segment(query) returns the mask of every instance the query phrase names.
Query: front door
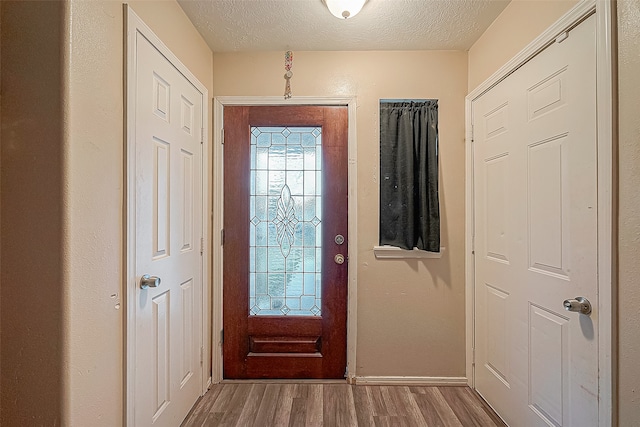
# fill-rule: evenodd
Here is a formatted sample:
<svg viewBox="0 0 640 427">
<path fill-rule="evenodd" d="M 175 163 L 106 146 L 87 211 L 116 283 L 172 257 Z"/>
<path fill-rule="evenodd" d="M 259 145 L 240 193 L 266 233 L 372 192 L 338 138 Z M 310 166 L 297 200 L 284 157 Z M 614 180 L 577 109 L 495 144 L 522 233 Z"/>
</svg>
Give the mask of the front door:
<svg viewBox="0 0 640 427">
<path fill-rule="evenodd" d="M 476 389 L 511 426 L 595 426 L 598 422 L 598 392 L 597 195 L 595 16 L 591 16 L 480 98 L 473 105 L 474 141 L 476 356 Z M 584 296 L 592 305 L 593 313 L 565 311 L 564 301 Z"/>
<path fill-rule="evenodd" d="M 135 372 L 134 409 L 136 426 L 178 426 L 200 395 L 202 388 L 201 339 L 202 255 L 200 244 L 202 233 L 202 151 L 201 140 L 203 108 L 203 95 L 158 49 L 148 38 L 136 31 L 135 47 L 135 80 L 128 83 L 135 86 L 135 121 L 134 125 L 135 168 L 130 179 L 135 179 L 135 288 L 135 363 L 127 367 Z"/>
<path fill-rule="evenodd" d="M 224 378 L 344 378 L 346 364 L 347 269 L 348 169 L 347 142 L 348 134 L 347 106 L 301 106 L 263 107 L 232 106 L 224 108 L 224 284 L 223 323 Z"/>
</svg>

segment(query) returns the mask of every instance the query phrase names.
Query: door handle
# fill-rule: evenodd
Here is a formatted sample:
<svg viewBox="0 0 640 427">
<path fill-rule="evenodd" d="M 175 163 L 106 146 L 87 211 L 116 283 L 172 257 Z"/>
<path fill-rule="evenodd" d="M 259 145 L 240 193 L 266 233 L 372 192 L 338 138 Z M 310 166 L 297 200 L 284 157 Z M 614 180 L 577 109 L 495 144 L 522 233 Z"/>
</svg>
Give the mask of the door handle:
<svg viewBox="0 0 640 427">
<path fill-rule="evenodd" d="M 589 315 L 592 311 L 592 307 L 590 302 L 586 298 L 582 297 L 577 297 L 574 299 L 568 299 L 563 302 L 564 308 L 568 311 L 574 312 L 578 312 L 582 314 Z"/>
<path fill-rule="evenodd" d="M 338 255 L 335 255 L 334 260 L 336 264 L 341 265 L 345 262 L 345 258 L 344 255 L 340 254 L 336 254 Z"/>
<path fill-rule="evenodd" d="M 151 276 L 147 274 L 143 275 L 140 281 L 140 288 L 142 289 L 146 289 L 150 287 L 155 288 L 159 286 L 161 282 L 160 278 L 155 276 Z"/>
</svg>

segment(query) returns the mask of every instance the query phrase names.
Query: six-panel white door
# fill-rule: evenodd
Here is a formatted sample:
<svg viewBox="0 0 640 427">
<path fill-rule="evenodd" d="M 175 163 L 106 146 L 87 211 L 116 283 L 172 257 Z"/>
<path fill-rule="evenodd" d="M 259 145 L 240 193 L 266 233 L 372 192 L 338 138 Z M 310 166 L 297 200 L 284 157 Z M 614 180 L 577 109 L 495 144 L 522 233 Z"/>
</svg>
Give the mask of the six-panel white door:
<svg viewBox="0 0 640 427">
<path fill-rule="evenodd" d="M 137 32 L 136 42 L 135 149 L 136 273 L 136 329 L 135 365 L 127 368 L 135 370 L 135 426 L 178 426 L 200 395 L 202 387 L 201 332 L 202 264 L 201 241 L 202 232 L 201 197 L 202 167 L 201 161 L 202 95 L 149 40 Z M 139 280 L 146 274 L 160 278 L 160 286 L 141 289 Z"/>
<path fill-rule="evenodd" d="M 591 17 L 569 32 L 566 40 L 562 37 L 473 103 L 474 146 L 475 278 L 475 383 L 477 389 L 510 426 L 596 426 L 598 421 L 597 272 L 597 200 L 595 16 Z M 590 316 L 564 310 L 563 301 L 578 296 L 587 297 L 595 309 Z"/>
</svg>

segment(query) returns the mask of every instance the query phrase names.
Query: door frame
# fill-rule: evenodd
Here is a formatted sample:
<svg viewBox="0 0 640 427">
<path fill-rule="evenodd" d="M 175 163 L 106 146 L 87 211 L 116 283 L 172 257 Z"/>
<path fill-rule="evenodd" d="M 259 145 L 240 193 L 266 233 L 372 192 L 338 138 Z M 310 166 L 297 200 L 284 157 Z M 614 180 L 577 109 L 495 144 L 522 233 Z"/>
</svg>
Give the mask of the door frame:
<svg viewBox="0 0 640 427">
<path fill-rule="evenodd" d="M 209 127 L 208 90 L 141 19 L 128 4 L 123 4 L 124 24 L 124 69 L 125 75 L 124 88 L 124 123 L 125 139 L 123 166 L 124 180 L 123 219 L 124 267 L 123 288 L 125 313 L 124 318 L 124 416 L 125 425 L 131 426 L 135 425 L 135 370 L 129 368 L 135 366 L 136 320 L 136 297 L 137 283 L 135 271 L 136 255 L 135 167 L 136 163 L 135 137 L 136 121 L 135 111 L 136 35 L 140 33 L 200 92 L 202 101 L 201 158 L 201 190 L 202 209 L 200 213 L 202 225 L 201 248 L 201 273 L 202 307 L 200 323 L 199 345 L 201 349 L 202 369 L 200 393 L 201 397 L 208 389 L 211 383 L 206 354 L 206 345 L 209 341 L 209 329 L 207 320 L 210 316 L 209 266 L 210 248 L 206 243 L 211 241 L 208 222 L 209 200 L 207 196 L 209 192 L 208 131 Z"/>
<path fill-rule="evenodd" d="M 617 172 L 614 156 L 616 152 L 616 80 L 615 73 L 616 55 L 615 46 L 616 20 L 612 0 L 582 0 L 575 6 L 490 77 L 467 95 L 465 102 L 466 112 L 466 154 L 466 206 L 465 210 L 466 228 L 465 256 L 466 296 L 465 304 L 466 318 L 466 373 L 470 387 L 475 388 L 475 299 L 474 242 L 473 121 L 473 102 L 507 77 L 556 40 L 558 36 L 574 27 L 591 14 L 596 14 L 597 119 L 598 235 L 598 271 L 597 286 L 599 299 L 598 316 L 598 345 L 599 381 L 598 425 L 603 427 L 616 425 L 616 362 L 617 358 L 616 323 L 616 295 L 614 283 L 616 271 L 616 224 L 617 208 L 615 203 L 617 191 L 615 176 Z"/>
<path fill-rule="evenodd" d="M 293 97 L 285 101 L 282 97 L 264 96 L 222 96 L 213 98 L 213 125 L 214 133 L 213 156 L 213 224 L 213 238 L 212 247 L 214 248 L 212 262 L 213 267 L 212 314 L 212 381 L 217 384 L 223 380 L 222 332 L 223 328 L 223 267 L 222 232 L 224 224 L 224 171 L 223 164 L 224 128 L 224 106 L 305 106 L 325 106 L 346 105 L 348 109 L 348 216 L 348 240 L 349 244 L 348 271 L 347 338 L 347 380 L 350 384 L 355 380 L 356 354 L 357 298 L 357 250 L 358 246 L 357 233 L 357 154 L 356 121 L 357 103 L 355 97 Z"/>
</svg>

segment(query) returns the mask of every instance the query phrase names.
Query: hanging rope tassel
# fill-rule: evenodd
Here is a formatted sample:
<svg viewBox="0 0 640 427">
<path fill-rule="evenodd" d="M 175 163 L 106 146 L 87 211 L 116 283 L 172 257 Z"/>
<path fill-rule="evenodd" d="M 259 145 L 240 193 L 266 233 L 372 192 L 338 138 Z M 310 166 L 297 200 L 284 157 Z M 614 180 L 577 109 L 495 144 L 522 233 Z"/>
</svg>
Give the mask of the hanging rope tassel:
<svg viewBox="0 0 640 427">
<path fill-rule="evenodd" d="M 284 79 L 286 80 L 284 96 L 284 100 L 292 98 L 291 86 L 290 81 L 293 75 L 292 71 L 291 71 L 293 59 L 293 54 L 290 50 L 285 53 L 285 69 L 286 71 L 284 75 Z"/>
</svg>

